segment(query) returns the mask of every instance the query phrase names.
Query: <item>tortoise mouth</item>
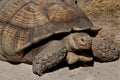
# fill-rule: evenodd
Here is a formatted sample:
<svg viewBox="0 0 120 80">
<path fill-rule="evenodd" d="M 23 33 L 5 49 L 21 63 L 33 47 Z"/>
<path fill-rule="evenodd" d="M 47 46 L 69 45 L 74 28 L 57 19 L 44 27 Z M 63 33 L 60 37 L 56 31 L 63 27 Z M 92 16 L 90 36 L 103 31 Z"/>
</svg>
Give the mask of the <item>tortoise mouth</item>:
<svg viewBox="0 0 120 80">
<path fill-rule="evenodd" d="M 77 11 L 77 10 L 70 6 L 63 4 L 55 4 L 51 5 L 48 9 L 48 13 L 49 19 L 53 22 L 70 22 L 75 20 L 79 18 L 80 17 L 78 12 Z"/>
</svg>

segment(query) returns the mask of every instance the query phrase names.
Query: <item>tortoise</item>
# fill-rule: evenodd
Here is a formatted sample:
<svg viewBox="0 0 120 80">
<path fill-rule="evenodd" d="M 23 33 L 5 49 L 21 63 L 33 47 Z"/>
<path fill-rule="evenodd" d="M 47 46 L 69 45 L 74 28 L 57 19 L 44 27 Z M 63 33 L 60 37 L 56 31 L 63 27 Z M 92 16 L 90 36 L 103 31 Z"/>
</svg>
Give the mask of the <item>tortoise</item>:
<svg viewBox="0 0 120 80">
<path fill-rule="evenodd" d="M 102 28 L 95 27 L 91 21 L 72 0 L 0 0 L 0 60 L 15 63 L 21 62 L 28 63 L 33 65 L 33 72 L 39 75 L 42 75 L 46 70 L 51 68 L 60 63 L 65 57 L 68 64 L 72 64 L 76 62 L 77 61 L 84 61 L 82 62 L 94 60 L 93 59 L 95 56 L 98 60 L 103 61 L 110 61 L 118 59 L 119 53 L 119 52 L 115 47 L 104 40 L 98 38 L 92 37 L 86 32 L 93 32 L 97 33 Z M 93 57 L 89 57 L 75 54 L 76 50 L 77 51 L 87 50 L 88 49 L 92 49 L 93 53 Z"/>
</svg>

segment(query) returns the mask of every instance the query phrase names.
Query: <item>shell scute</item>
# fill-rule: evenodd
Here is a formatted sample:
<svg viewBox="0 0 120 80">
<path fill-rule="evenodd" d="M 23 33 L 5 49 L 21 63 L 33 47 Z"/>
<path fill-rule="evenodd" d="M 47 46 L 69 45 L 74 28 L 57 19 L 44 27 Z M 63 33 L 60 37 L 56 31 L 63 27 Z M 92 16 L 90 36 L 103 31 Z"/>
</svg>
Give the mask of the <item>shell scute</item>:
<svg viewBox="0 0 120 80">
<path fill-rule="evenodd" d="M 1 27 L 0 25 L 1 34 L 0 35 L 2 36 L 1 39 L 2 42 L 1 43 L 3 47 L 3 50 L 9 53 L 10 49 L 11 49 L 11 53 L 14 52 L 18 52 L 26 48 L 34 43 L 40 42 L 40 41 L 49 37 L 52 35 L 65 32 L 69 32 L 73 29 L 74 30 L 83 30 L 90 29 L 93 25 L 91 22 L 84 14 L 79 8 L 79 7 L 72 2 L 72 0 L 3 0 L 0 3 L 0 24 L 5 27 Z M 8 48 L 10 45 L 12 48 Z"/>
</svg>

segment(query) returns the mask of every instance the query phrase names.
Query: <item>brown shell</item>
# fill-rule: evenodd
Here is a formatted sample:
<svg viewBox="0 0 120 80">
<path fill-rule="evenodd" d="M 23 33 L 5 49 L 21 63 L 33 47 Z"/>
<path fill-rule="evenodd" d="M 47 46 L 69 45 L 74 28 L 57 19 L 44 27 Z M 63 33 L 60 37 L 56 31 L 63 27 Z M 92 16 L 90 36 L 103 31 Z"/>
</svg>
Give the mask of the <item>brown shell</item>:
<svg viewBox="0 0 120 80">
<path fill-rule="evenodd" d="M 34 43 L 36 43 L 54 34 L 56 34 L 64 32 L 69 32 L 73 29 L 74 30 L 81 30 L 90 29 L 93 25 L 91 22 L 78 7 L 77 4 L 76 6 L 72 0 L 0 0 L 0 44 L 3 51 L 7 53 L 12 53 L 17 52 L 29 46 Z"/>
</svg>

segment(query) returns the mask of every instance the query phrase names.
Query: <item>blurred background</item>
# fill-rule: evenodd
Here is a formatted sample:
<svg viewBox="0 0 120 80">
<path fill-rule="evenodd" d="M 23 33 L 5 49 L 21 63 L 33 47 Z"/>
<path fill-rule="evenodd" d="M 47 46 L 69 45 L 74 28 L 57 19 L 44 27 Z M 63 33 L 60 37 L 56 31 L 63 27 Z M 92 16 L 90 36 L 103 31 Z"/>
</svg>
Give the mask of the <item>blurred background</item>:
<svg viewBox="0 0 120 80">
<path fill-rule="evenodd" d="M 115 46 L 119 48 L 120 50 L 120 0 L 77 0 L 77 3 L 78 5 L 85 13 L 92 21 L 96 26 L 104 28 L 100 31 L 100 32 L 98 36 L 96 37 L 102 37 L 112 43 L 116 45 Z"/>
</svg>

